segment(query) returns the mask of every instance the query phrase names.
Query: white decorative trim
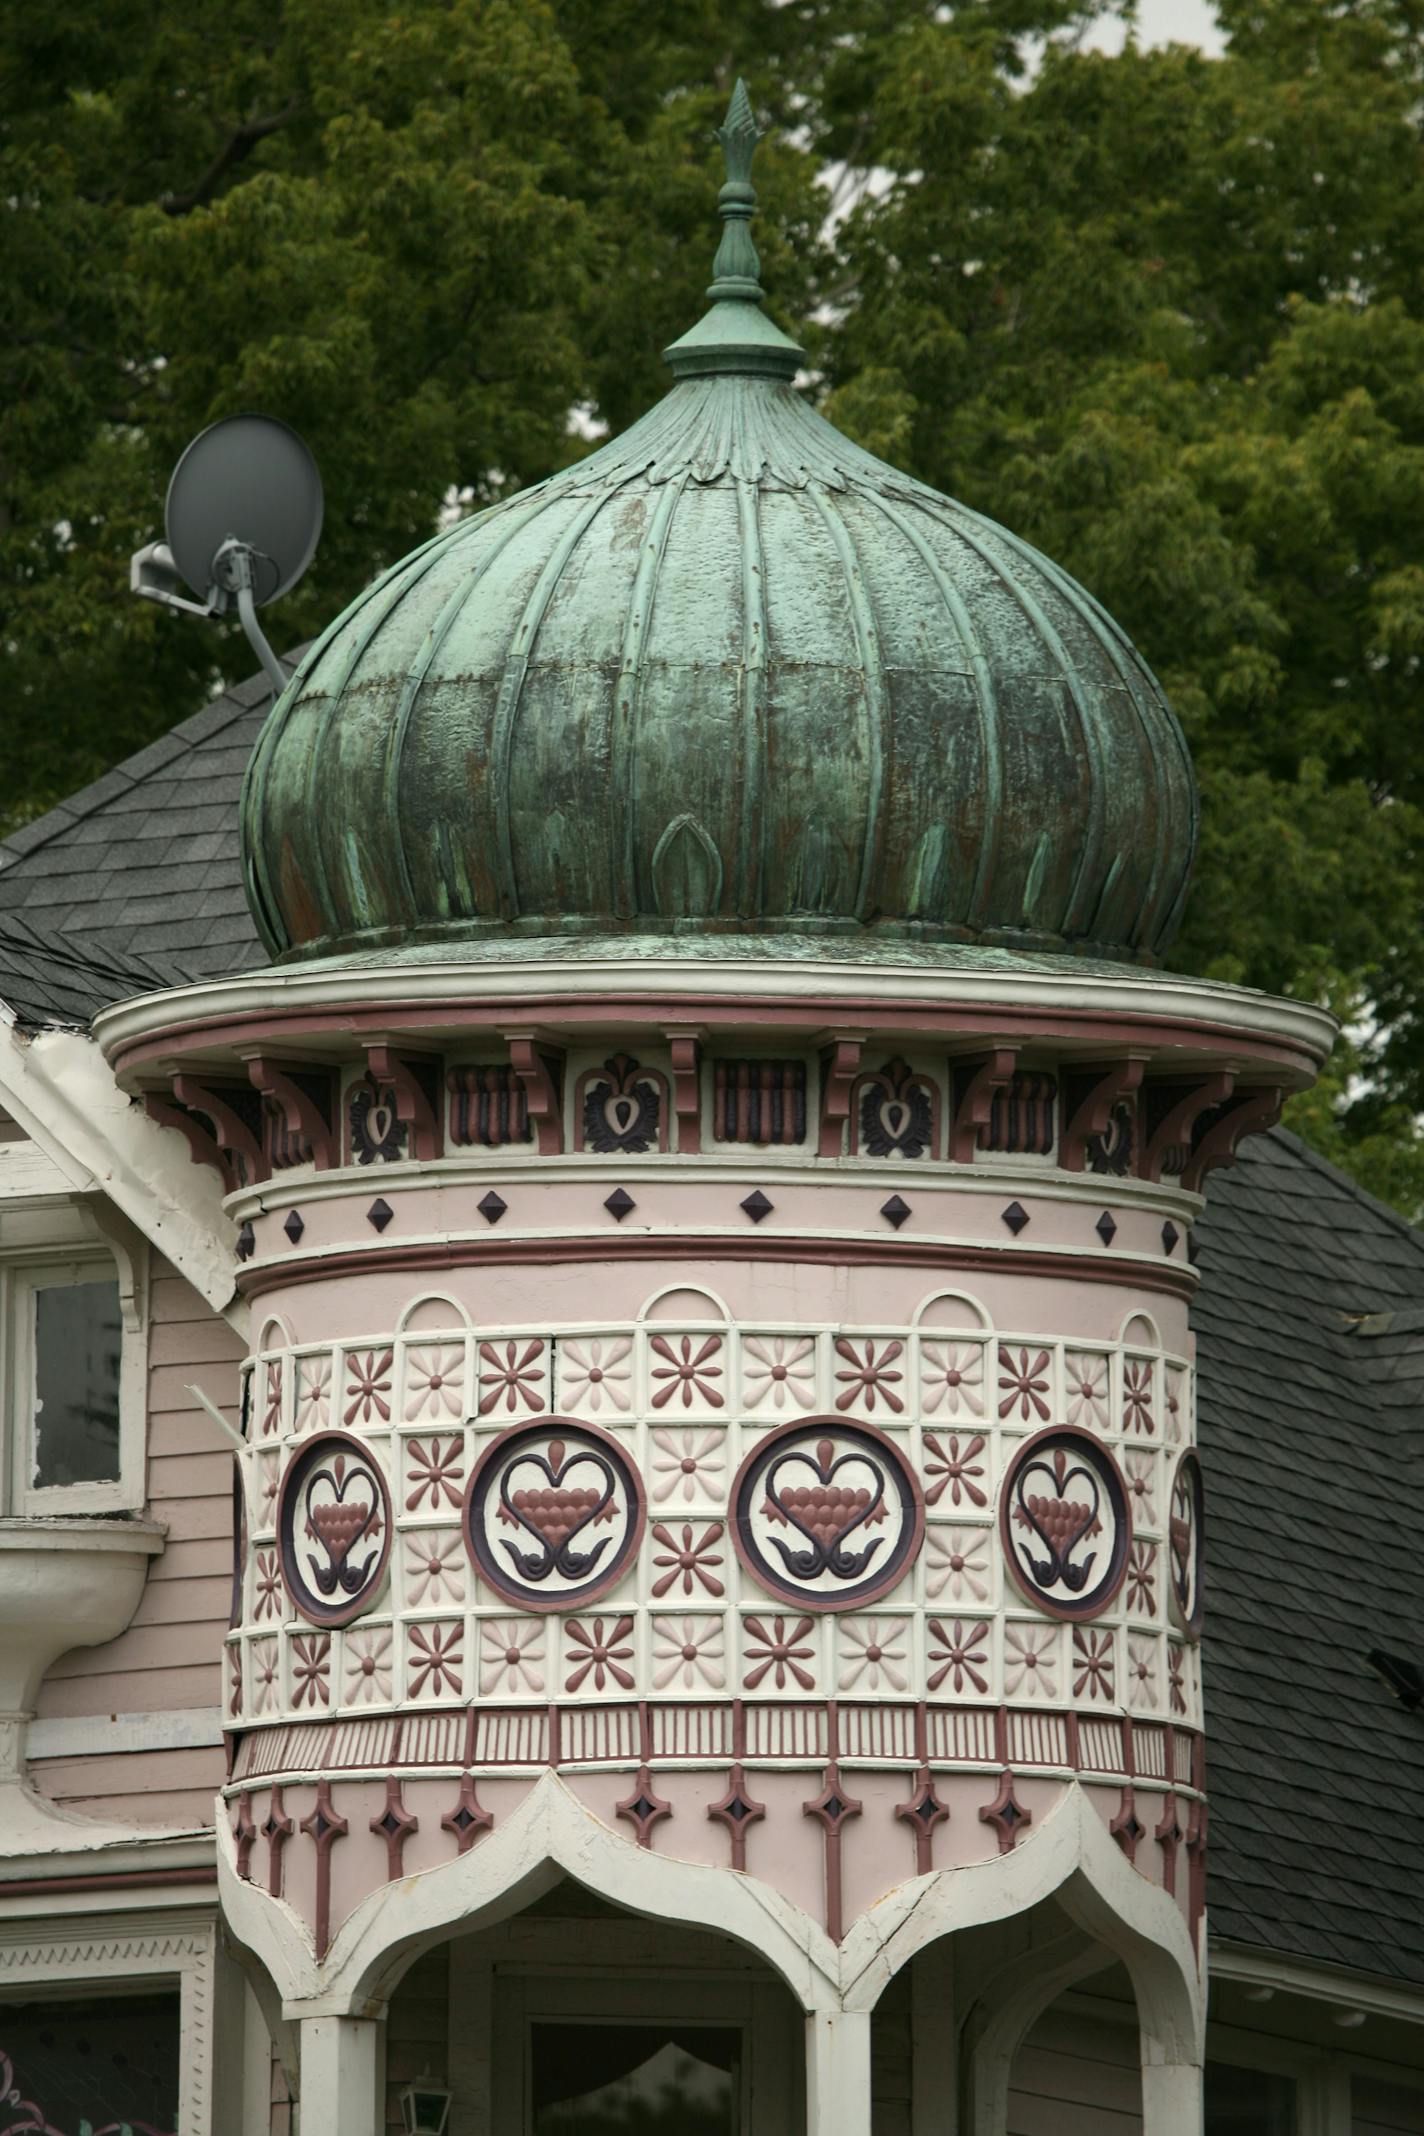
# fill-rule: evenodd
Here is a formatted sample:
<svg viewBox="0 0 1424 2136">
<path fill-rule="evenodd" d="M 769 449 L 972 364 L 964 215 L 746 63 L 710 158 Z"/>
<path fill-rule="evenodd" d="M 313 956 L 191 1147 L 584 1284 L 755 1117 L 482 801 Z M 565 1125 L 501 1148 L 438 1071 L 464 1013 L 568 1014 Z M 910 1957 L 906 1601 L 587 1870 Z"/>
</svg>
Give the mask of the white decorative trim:
<svg viewBox="0 0 1424 2136">
<path fill-rule="evenodd" d="M 1188 1928 L 1176 1901 L 1133 1869 L 1113 1840 L 1084 1788 L 1074 1785 L 1009 1855 L 908 1880 L 855 1920 L 839 1950 L 842 1993 L 848 2007 L 872 2009 L 890 1980 L 920 1949 L 957 1930 L 1010 1918 L 1051 1897 L 1076 1924 L 1121 1957 L 1132 1976 L 1142 2022 L 1171 2044 L 1170 2061 L 1200 2059 L 1207 1995 Z"/>
<path fill-rule="evenodd" d="M 234 1302 L 233 1228 L 222 1210 L 220 1182 L 210 1168 L 193 1166 L 180 1139 L 157 1126 L 119 1089 L 99 1048 L 87 1037 L 73 1031 L 49 1030 L 24 1038 L 16 1029 L 12 1012 L 0 1005 L 0 1102 L 32 1139 L 63 1168 L 83 1167 L 83 1187 L 105 1194 L 193 1285 L 216 1311 L 226 1311 Z"/>
<path fill-rule="evenodd" d="M 928 1155 L 908 1163 L 818 1156 L 804 1146 L 770 1146 L 751 1155 L 745 1148 L 708 1151 L 695 1158 L 649 1153 L 632 1159 L 576 1151 L 532 1158 L 519 1149 L 461 1150 L 437 1160 L 397 1160 L 381 1167 L 380 1188 L 457 1186 L 466 1189 L 486 1179 L 507 1186 L 513 1166 L 519 1166 L 521 1196 L 533 1188 L 627 1180 L 643 1191 L 654 1185 L 745 1188 L 766 1183 L 773 1170 L 780 1187 L 851 1188 L 857 1193 L 928 1190 L 987 1200 L 997 1209 L 1014 1193 L 1079 1209 L 1110 1199 L 1114 1208 L 1191 1223 L 1205 1206 L 1205 1195 L 1187 1192 L 1172 1178 L 1153 1183 L 1132 1177 L 1074 1173 L 1012 1157 L 998 1160 L 992 1172 Z M 353 1164 L 317 1173 L 285 1173 L 230 1193 L 224 1205 L 235 1224 L 301 1203 L 302 1207 L 371 1193 L 372 1173 Z M 262 1253 L 262 1266 L 298 1267 L 331 1256 L 328 1244 L 315 1250 Z M 1073 1250 L 1102 1262 L 1137 1263 L 1142 1252 L 1105 1247 L 1096 1241 Z M 857 1227 L 854 1233 L 798 1226 L 796 1237 L 841 1236 L 884 1238 L 884 1228 Z M 709 1226 L 694 1217 L 696 1231 L 746 1236 L 746 1225 Z M 518 1229 L 518 1235 L 587 1237 L 587 1225 L 570 1231 Z M 935 1234 L 936 1242 L 983 1244 L 981 1235 Z M 443 1230 L 438 1237 L 488 1236 L 488 1227 Z M 676 1227 L 659 1223 L 659 1236 L 676 1237 Z M 401 1245 L 422 1242 L 402 1233 Z"/>
<path fill-rule="evenodd" d="M 1007 1919 L 1054 1898 L 1081 1928 L 1127 1964 L 1154 2061 L 1177 2066 L 1201 2062 L 1206 1990 L 1188 1929 L 1174 1900 L 1132 1870 L 1082 1789 L 1074 1787 L 1010 1855 L 909 1880 L 860 1917 L 839 1948 L 807 1913 L 753 1875 L 662 1856 L 611 1831 L 550 1770 L 480 1844 L 458 1859 L 378 1888 L 361 1901 L 339 1930 L 324 1961 L 316 1961 L 309 1930 L 292 1908 L 237 1876 L 233 1835 L 224 1817 L 218 1820 L 219 1892 L 226 1925 L 269 1970 L 288 2019 L 381 2015 L 410 1964 L 457 1925 L 465 1934 L 520 1913 L 565 1874 L 616 1906 L 656 1919 L 715 1929 L 754 1949 L 782 1978 L 807 2013 L 869 2013 L 898 1971 L 921 1949 L 962 1929 Z"/>
<path fill-rule="evenodd" d="M 1066 1008 L 1108 1018 L 1143 1015 L 1189 1024 L 1208 1023 L 1291 1046 L 1317 1065 L 1329 1054 L 1339 1024 L 1322 1008 L 1238 987 L 1156 974 L 1109 976 L 1100 964 L 1079 972 L 964 968 L 947 959 L 897 962 L 895 943 L 877 944 L 875 961 L 722 954 L 722 946 L 697 941 L 695 956 L 672 957 L 657 945 L 645 956 L 630 942 L 612 956 L 570 943 L 568 955 L 525 954 L 477 961 L 480 1000 L 518 1004 L 522 1016 L 545 994 L 567 999 L 648 998 L 656 1001 L 691 992 L 743 1005 L 749 997 L 883 999 L 941 1009 L 950 1004 L 1045 1015 Z M 136 1040 L 183 1023 L 206 1023 L 262 1013 L 278 1006 L 304 1012 L 350 1006 L 353 968 L 341 963 L 329 969 L 265 970 L 141 997 L 100 1012 L 93 1030 L 107 1057 Z M 359 972 L 362 1005 L 373 1010 L 386 1003 L 468 1003 L 471 991 L 471 962 L 366 963 Z"/>
<path fill-rule="evenodd" d="M 717 1930 L 755 1950 L 781 1975 L 806 2010 L 837 2006 L 838 1952 L 823 1928 L 775 1889 L 753 1877 L 708 1865 L 677 1861 L 636 1846 L 596 1818 L 550 1769 L 484 1841 L 456 1860 L 379 1887 L 360 1903 L 339 1929 L 323 1962 L 315 1958 L 309 1927 L 286 1902 L 274 1900 L 237 1875 L 233 1833 L 221 1812 L 217 1820 L 219 1891 L 223 1915 L 232 1933 L 261 1959 L 281 1994 L 286 2018 L 380 2014 L 414 1958 L 457 1923 L 468 1932 L 521 1912 L 566 1874 L 586 1888 L 635 1913 Z"/>
<path fill-rule="evenodd" d="M 215 1707 L 43 1719 L 31 1723 L 27 1748 L 32 1759 L 64 1758 L 203 1748 L 221 1746 L 223 1735 L 220 1711 Z"/>
<path fill-rule="evenodd" d="M 1210 1971 L 1215 1980 L 1269 1988 L 1279 1993 L 1296 1995 L 1338 2007 L 1424 2026 L 1424 1989 L 1376 1979 L 1344 1969 L 1311 1965 L 1297 1959 L 1213 1939 L 1210 1943 Z"/>
<path fill-rule="evenodd" d="M 8 1996 L 31 1998 L 38 1986 L 111 1988 L 116 1980 L 177 1980 L 180 1998 L 180 2067 L 179 2128 L 183 2136 L 208 2136 L 212 2126 L 212 2087 L 215 1947 L 215 1921 L 210 1911 L 199 1914 L 174 1912 L 125 1927 L 102 1915 L 89 1915 L 81 1926 L 71 1916 L 62 1925 L 29 1919 L 0 1922 L 0 2002 Z"/>
<path fill-rule="evenodd" d="M 1088 1748 L 1098 1716 L 1111 1725 L 1125 1708 L 1148 1729 L 1200 1727 L 1197 1657 L 1169 1619 L 1165 1463 L 1193 1441 L 1188 1358 L 1034 1328 L 995 1328 L 981 1303 L 966 1301 L 963 1325 L 927 1323 L 921 1311 L 869 1325 L 818 1319 L 725 1321 L 711 1292 L 686 1319 L 648 1319 L 660 1288 L 637 1312 L 580 1324 L 451 1324 L 257 1353 L 248 1440 L 237 1452 L 250 1515 L 239 1619 L 229 1636 L 225 1726 L 375 1721 L 418 1700 L 433 1706 L 471 1699 L 539 1712 L 580 1692 L 588 1644 L 568 1611 L 530 1617 L 528 1662 L 502 1672 L 485 1633 L 523 1615 L 518 1599 L 472 1577 L 460 1523 L 467 1479 L 497 1433 L 550 1412 L 610 1432 L 647 1490 L 645 1541 L 596 1605 L 619 1629 L 617 1667 L 587 1685 L 598 1713 L 631 1696 L 691 1706 L 746 1693 L 819 1706 L 828 1696 L 871 1707 L 936 1696 L 993 1711 L 1005 1700 L 1043 1717 L 1047 1737 L 1075 1710 L 1085 1721 L 1085 1770 L 1118 1772 L 1122 1759 Z M 828 1609 L 767 1587 L 739 1557 L 730 1528 L 734 1477 L 771 1431 L 806 1417 L 873 1429 L 920 1480 L 926 1503 L 924 1545 L 868 1616 Z M 1124 1465 L 1133 1521 L 1128 1576 L 1093 1624 L 1093 1654 L 1006 1579 L 998 1516 L 1008 1466 L 1032 1434 L 1049 1427 L 1084 1426 Z M 390 1488 L 394 1531 L 387 1567 L 359 1622 L 337 1628 L 297 1621 L 277 1574 L 277 1478 L 319 1425 L 347 1429 Z M 411 1398 L 412 1370 L 434 1349 L 450 1391 L 445 1414 Z M 769 1612 L 793 1610 L 795 1668 L 776 1666 L 762 1636 Z M 705 1379 L 676 1390 L 671 1346 L 711 1344 Z M 668 1669 L 692 1619 L 709 1638 L 707 1667 Z M 953 1622 L 982 1629 L 963 1668 L 936 1645 Z M 1066 1741 L 1014 1749 L 1015 1762 L 1067 1767 Z M 435 1630 L 458 1682 L 430 1682 L 424 1641 Z M 954 1751 L 954 1763 L 997 1759 L 989 1734 Z M 502 1392 L 508 1356 L 527 1363 L 527 1392 Z M 844 1757 L 904 1759 L 867 1740 L 841 1746 Z M 783 1352 L 797 1359 L 793 1395 L 770 1376 Z M 323 1389 L 319 1411 L 293 1399 L 305 1372 Z M 1135 1431 L 1128 1374 L 1146 1386 Z M 1165 1767 L 1139 1760 L 1141 1777 L 1167 1779 Z M 1089 1411 L 1080 1393 L 1089 1366 L 1096 1391 Z M 1031 1668 L 1021 1646 L 1028 1630 L 1035 1642 Z M 592 1762 L 617 1753 L 610 1735 Z M 432 1552 L 449 1569 L 431 1581 Z"/>
</svg>

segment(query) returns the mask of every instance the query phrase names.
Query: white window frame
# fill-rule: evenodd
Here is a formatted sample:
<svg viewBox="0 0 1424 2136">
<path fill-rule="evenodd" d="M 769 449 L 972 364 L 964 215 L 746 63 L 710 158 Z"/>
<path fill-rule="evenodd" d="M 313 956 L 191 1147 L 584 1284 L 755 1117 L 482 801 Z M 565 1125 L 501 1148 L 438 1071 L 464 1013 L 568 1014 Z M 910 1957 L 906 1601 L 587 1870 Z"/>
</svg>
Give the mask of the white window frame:
<svg viewBox="0 0 1424 2136">
<path fill-rule="evenodd" d="M 146 1500 L 145 1453 L 145 1407 L 147 1364 L 146 1251 L 141 1242 L 106 1238 L 95 1223 L 75 1222 L 72 1210 L 69 1223 L 54 1222 L 53 1229 L 69 1231 L 70 1237 L 0 1254 L 0 1507 L 0 1513 L 27 1518 L 141 1512 Z M 34 1295 L 42 1288 L 95 1281 L 117 1284 L 121 1322 L 118 1471 L 115 1479 L 42 1487 L 34 1485 L 35 1419 Z"/>
<path fill-rule="evenodd" d="M 159 1909 L 120 1917 L 77 1912 L 39 1921 L 33 1914 L 0 1919 L 0 2002 L 73 1997 L 103 1998 L 155 1989 L 177 1991 L 181 2047 L 178 2127 L 184 2136 L 205 2136 L 212 2129 L 216 1931 L 213 1914 Z"/>
</svg>

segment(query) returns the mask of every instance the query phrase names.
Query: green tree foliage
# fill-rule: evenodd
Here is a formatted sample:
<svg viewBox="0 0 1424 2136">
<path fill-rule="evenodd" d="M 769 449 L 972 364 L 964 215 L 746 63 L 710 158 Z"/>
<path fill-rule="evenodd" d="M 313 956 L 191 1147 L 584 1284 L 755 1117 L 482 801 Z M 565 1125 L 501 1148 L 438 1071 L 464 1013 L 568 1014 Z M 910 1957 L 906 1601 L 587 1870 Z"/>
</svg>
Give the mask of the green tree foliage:
<svg viewBox="0 0 1424 2136">
<path fill-rule="evenodd" d="M 1292 1115 L 1314 1142 L 1413 1215 L 1424 1206 L 1424 861 L 1424 142 L 1424 5 L 1414 0 L 1219 0 L 1229 51 L 1219 62 L 1182 48 L 1103 57 L 1050 45 L 1031 84 L 1012 85 L 970 12 L 892 31 L 840 62 L 833 138 L 850 143 L 862 104 L 889 179 L 839 233 L 840 310 L 819 344 L 837 420 L 1032 539 L 1072 569 L 1122 622 L 1161 674 L 1189 732 L 1203 790 L 1203 851 L 1176 963 L 1190 971 L 1329 1001 L 1349 1032 L 1322 1092 Z"/>
<path fill-rule="evenodd" d="M 287 417 L 312 441 L 328 484 L 328 520 L 316 567 L 280 613 L 289 642 L 317 627 L 380 566 L 421 539 L 452 494 L 474 508 L 582 451 L 571 408 L 621 428 L 663 388 L 656 351 L 694 316 L 710 259 L 708 137 L 739 65 L 780 130 L 759 159 L 762 252 L 777 311 L 807 339 L 830 413 L 860 439 L 1012 526 L 1067 564 L 1121 620 L 1162 675 L 1188 728 L 1204 791 L 1203 857 L 1176 962 L 1193 971 L 1330 1001 L 1350 1031 L 1326 1086 L 1295 1115 L 1313 1141 L 1413 1214 L 1424 1203 L 1424 845 L 1424 0 L 1218 0 L 1228 52 L 1085 50 L 1080 34 L 1101 0 L 293 0 L 231 0 L 220 25 L 169 0 L 66 0 L 60 9 L 10 10 L 0 31 L 0 631 L 10 821 L 45 805 L 165 728 L 219 679 L 251 669 L 242 641 L 180 622 L 127 596 L 127 555 L 154 532 L 167 468 L 203 422 L 250 405 Z M 852 211 L 824 232 L 827 166 L 870 177 Z"/>
</svg>

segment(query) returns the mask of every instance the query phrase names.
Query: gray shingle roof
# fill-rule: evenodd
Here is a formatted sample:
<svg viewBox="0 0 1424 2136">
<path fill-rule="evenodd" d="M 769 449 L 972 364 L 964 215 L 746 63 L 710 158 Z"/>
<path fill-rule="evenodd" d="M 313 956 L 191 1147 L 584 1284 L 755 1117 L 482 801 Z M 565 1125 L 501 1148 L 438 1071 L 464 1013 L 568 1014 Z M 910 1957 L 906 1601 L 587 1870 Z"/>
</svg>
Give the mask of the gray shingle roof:
<svg viewBox="0 0 1424 2136">
<path fill-rule="evenodd" d="M 160 984 L 242 970 L 266 961 L 250 917 L 242 887 L 238 843 L 238 799 L 246 761 L 271 704 L 269 686 L 260 676 L 234 686 L 176 729 L 105 774 L 101 779 L 0 843 L 0 923 L 11 918 L 26 922 L 41 945 L 57 952 L 62 937 L 77 937 L 98 974 L 107 959 L 154 965 L 169 976 L 96 994 L 89 1015 L 106 1002 Z M 38 962 L 23 982 L 0 955 L 0 999 L 19 1009 L 11 989 L 25 984 L 29 1020 L 71 1021 L 76 994 L 56 976 L 51 1015 L 45 1017 L 47 976 Z"/>
<path fill-rule="evenodd" d="M 1424 1238 L 1284 1132 L 1248 1141 L 1233 1170 L 1215 1175 L 1199 1235 L 1201 1287 L 1192 1317 L 1198 1334 L 1200 1426 L 1208 1490 L 1207 1693 L 1212 1811 L 1209 1901 L 1215 1935 L 1304 1959 L 1424 1984 L 1424 1858 L 1414 1821 L 1424 1794 L 1424 1711 L 1406 1712 L 1363 1659 L 1377 1645 L 1424 1662 L 1424 1573 L 1410 1543 L 1424 1432 Z M 238 795 L 245 761 L 269 706 L 259 677 L 230 690 L 166 737 L 0 845 L 0 997 L 25 1021 L 85 1022 L 100 1006 L 153 986 L 249 968 L 264 961 L 241 888 L 237 835 Z"/>
<path fill-rule="evenodd" d="M 1424 1799 L 1424 1710 L 1406 1711 L 1363 1659 L 1376 1646 L 1424 1663 L 1424 1571 L 1415 1540 L 1424 1386 L 1424 1238 L 1289 1135 L 1279 1131 L 1246 1143 L 1233 1170 L 1212 1177 L 1208 1212 L 1198 1231 L 1202 1287 L 1192 1313 L 1198 1339 L 1199 1425 L 1207 1487 L 1207 1620 L 1204 1646 L 1211 1815 L 1209 1909 L 1215 1935 L 1313 1961 L 1424 1984 L 1424 1852 L 1418 1844 L 1418 1806 Z"/>
<path fill-rule="evenodd" d="M 192 975 L 171 961 L 126 954 L 98 946 L 71 932 L 38 932 L 25 920 L 0 913 L 0 1000 L 25 1028 L 58 1025 L 86 1028 L 101 1008 L 139 993 L 177 984 Z"/>
</svg>

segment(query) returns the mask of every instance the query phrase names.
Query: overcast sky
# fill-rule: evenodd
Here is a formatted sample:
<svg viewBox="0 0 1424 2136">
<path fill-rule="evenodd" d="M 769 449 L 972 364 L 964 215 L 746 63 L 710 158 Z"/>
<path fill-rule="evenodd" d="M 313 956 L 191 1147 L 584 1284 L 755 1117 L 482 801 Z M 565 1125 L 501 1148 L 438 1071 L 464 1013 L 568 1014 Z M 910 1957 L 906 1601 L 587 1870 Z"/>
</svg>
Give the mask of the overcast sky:
<svg viewBox="0 0 1424 2136">
<path fill-rule="evenodd" d="M 1222 42 L 1216 23 L 1214 8 L 1205 0 L 1139 0 L 1139 35 L 1142 42 L 1149 45 L 1173 42 L 1194 43 L 1213 53 L 1221 51 Z M 1115 50 L 1122 44 L 1124 34 L 1120 23 L 1100 28 L 1088 42 L 1104 50 Z"/>
</svg>

